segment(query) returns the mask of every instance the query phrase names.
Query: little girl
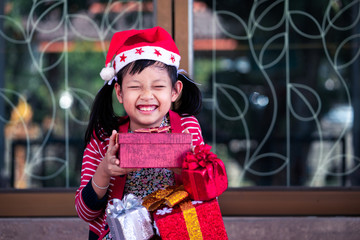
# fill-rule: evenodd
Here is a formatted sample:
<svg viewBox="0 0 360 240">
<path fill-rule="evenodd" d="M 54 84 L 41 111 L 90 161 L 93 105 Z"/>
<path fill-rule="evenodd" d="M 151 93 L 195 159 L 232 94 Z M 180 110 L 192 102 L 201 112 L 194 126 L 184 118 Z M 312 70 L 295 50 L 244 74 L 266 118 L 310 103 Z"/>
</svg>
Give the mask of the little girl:
<svg viewBox="0 0 360 240">
<path fill-rule="evenodd" d="M 201 109 L 201 93 L 195 84 L 187 77 L 178 72 L 180 60 L 179 52 L 171 36 L 163 29 L 159 27 L 142 30 L 132 30 L 115 33 L 111 41 L 104 68 L 100 74 L 106 82 L 95 98 L 90 116 L 89 124 L 85 135 L 86 147 L 83 157 L 81 177 L 81 184 L 76 193 L 75 205 L 78 216 L 89 223 L 89 239 L 109 238 L 105 212 L 108 202 L 114 198 L 122 199 L 125 194 L 132 193 L 142 198 L 154 191 L 169 185 L 181 184 L 179 170 L 160 168 L 132 169 L 119 167 L 120 160 L 116 154 L 119 147 L 115 140 L 117 132 L 126 133 L 146 128 L 167 127 L 174 133 L 191 133 L 193 146 L 203 144 L 203 140 L 199 124 L 195 116 Z M 115 89 L 117 99 L 123 106 L 127 116 L 120 117 L 115 114 L 112 102 L 113 89 Z"/>
</svg>

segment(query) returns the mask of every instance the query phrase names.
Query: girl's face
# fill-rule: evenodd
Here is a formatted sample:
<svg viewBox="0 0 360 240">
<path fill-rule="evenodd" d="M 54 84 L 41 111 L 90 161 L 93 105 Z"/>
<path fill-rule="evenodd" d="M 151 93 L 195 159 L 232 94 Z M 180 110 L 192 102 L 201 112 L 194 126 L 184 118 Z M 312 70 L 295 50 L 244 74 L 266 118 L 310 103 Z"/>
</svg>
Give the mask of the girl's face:
<svg viewBox="0 0 360 240">
<path fill-rule="evenodd" d="M 182 81 L 177 81 L 173 87 L 171 81 L 171 80 L 166 69 L 159 64 L 155 64 L 145 68 L 145 69 L 139 73 L 132 74 L 126 73 L 122 81 L 122 87 L 117 82 L 115 85 L 116 94 L 119 102 L 123 104 L 124 108 L 130 119 L 130 129 L 133 131 L 140 128 L 144 128 L 159 127 L 164 117 L 170 109 L 171 105 L 178 97 L 182 89 Z"/>
</svg>

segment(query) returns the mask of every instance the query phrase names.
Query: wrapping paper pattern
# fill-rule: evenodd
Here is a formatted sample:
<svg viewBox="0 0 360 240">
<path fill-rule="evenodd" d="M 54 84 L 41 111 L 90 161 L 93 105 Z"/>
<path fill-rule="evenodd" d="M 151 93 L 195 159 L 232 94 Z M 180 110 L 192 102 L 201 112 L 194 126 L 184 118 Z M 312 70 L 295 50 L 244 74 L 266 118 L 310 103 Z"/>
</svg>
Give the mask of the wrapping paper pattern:
<svg viewBox="0 0 360 240">
<path fill-rule="evenodd" d="M 107 221 L 109 226 L 112 239 L 117 240 L 146 240 L 151 238 L 154 234 L 150 217 L 149 213 L 146 208 L 141 205 L 141 201 L 133 194 L 128 194 L 122 199 L 124 200 L 114 199 L 112 200 L 112 204 L 109 204 L 106 210 L 107 214 Z"/>
<path fill-rule="evenodd" d="M 141 132 L 143 133 L 119 133 L 117 136 L 117 141 L 119 145 L 119 151 L 118 156 L 120 160 L 120 167 L 125 168 L 179 168 L 182 166 L 182 162 L 185 155 L 191 148 L 191 134 L 177 133 L 150 133 L 152 134 Z"/>
<path fill-rule="evenodd" d="M 207 202 L 197 201 L 189 202 L 192 206 L 191 208 L 187 209 L 182 206 L 176 206 L 172 208 L 168 208 L 168 210 L 164 212 L 164 208 L 159 209 L 153 213 L 153 217 L 159 232 L 162 239 L 175 240 L 184 240 L 189 239 L 194 240 L 198 240 L 202 239 L 207 240 L 224 240 L 228 239 L 222 218 L 219 206 L 216 199 Z M 201 235 L 197 230 L 199 227 Z M 188 211 L 192 212 L 190 215 Z"/>
<path fill-rule="evenodd" d="M 199 240 L 203 239 L 210 240 L 217 240 L 228 239 L 217 200 L 213 200 L 208 202 L 196 201 L 190 201 L 187 192 L 183 190 L 183 186 L 177 187 L 169 187 L 166 189 L 157 191 L 144 198 L 143 205 L 147 207 L 152 213 L 158 233 L 162 239 L 180 240 L 193 239 Z"/>
<path fill-rule="evenodd" d="M 195 147 L 194 152 L 189 152 L 187 153 L 182 166 L 183 167 L 182 176 L 184 188 L 189 194 L 191 199 L 196 200 L 210 200 L 215 198 L 219 196 L 227 189 L 228 185 L 228 181 L 226 171 L 224 164 L 214 153 L 210 152 L 211 147 L 208 145 L 199 145 Z"/>
</svg>

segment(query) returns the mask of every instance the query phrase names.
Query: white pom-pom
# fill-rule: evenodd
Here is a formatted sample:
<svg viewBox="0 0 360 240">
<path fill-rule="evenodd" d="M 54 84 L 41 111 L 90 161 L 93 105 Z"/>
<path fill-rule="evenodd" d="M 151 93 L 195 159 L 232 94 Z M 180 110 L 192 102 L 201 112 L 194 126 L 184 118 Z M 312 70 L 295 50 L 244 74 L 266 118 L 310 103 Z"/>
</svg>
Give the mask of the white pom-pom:
<svg viewBox="0 0 360 240">
<path fill-rule="evenodd" d="M 110 62 L 106 67 L 101 70 L 100 74 L 101 78 L 105 81 L 108 81 L 113 79 L 116 73 L 115 74 L 115 70 L 114 68 L 110 66 Z"/>
</svg>

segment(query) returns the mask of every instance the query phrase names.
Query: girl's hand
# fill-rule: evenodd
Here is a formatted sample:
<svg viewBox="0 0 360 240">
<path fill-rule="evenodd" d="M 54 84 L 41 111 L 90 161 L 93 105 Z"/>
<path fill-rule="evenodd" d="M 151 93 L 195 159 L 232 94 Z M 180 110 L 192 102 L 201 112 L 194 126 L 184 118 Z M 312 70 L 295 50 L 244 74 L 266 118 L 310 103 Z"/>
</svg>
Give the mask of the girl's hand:
<svg viewBox="0 0 360 240">
<path fill-rule="evenodd" d="M 110 137 L 108 149 L 103 160 L 102 161 L 99 165 L 99 168 L 101 167 L 101 169 L 99 169 L 103 173 L 104 177 L 108 177 L 109 178 L 112 176 L 124 175 L 130 172 L 137 170 L 138 169 L 132 168 L 123 168 L 119 167 L 120 163 L 120 161 L 117 156 L 118 148 L 119 150 L 119 145 L 116 141 L 117 131 L 113 129 L 112 134 Z"/>
<path fill-rule="evenodd" d="M 181 175 L 182 168 L 167 168 L 172 171 L 176 174 Z M 189 130 L 187 129 L 185 129 L 183 133 L 190 134 Z M 191 143 L 191 151 L 194 151 L 194 146 L 192 145 L 192 141 Z"/>
<path fill-rule="evenodd" d="M 192 143 L 191 141 L 191 151 L 194 152 L 194 148 L 195 148 Z M 189 134 L 190 134 L 189 130 L 187 128 L 186 130 L 185 128 L 184 133 Z"/>
<path fill-rule="evenodd" d="M 109 145 L 106 153 L 104 158 L 100 163 L 92 179 L 92 185 L 99 199 L 101 199 L 106 193 L 109 186 L 110 178 L 114 176 L 124 175 L 130 172 L 137 170 L 132 168 L 123 168 L 119 167 L 120 161 L 117 157 L 117 153 L 119 148 L 119 146 L 116 142 L 117 131 L 113 130 L 109 141 Z"/>
</svg>

